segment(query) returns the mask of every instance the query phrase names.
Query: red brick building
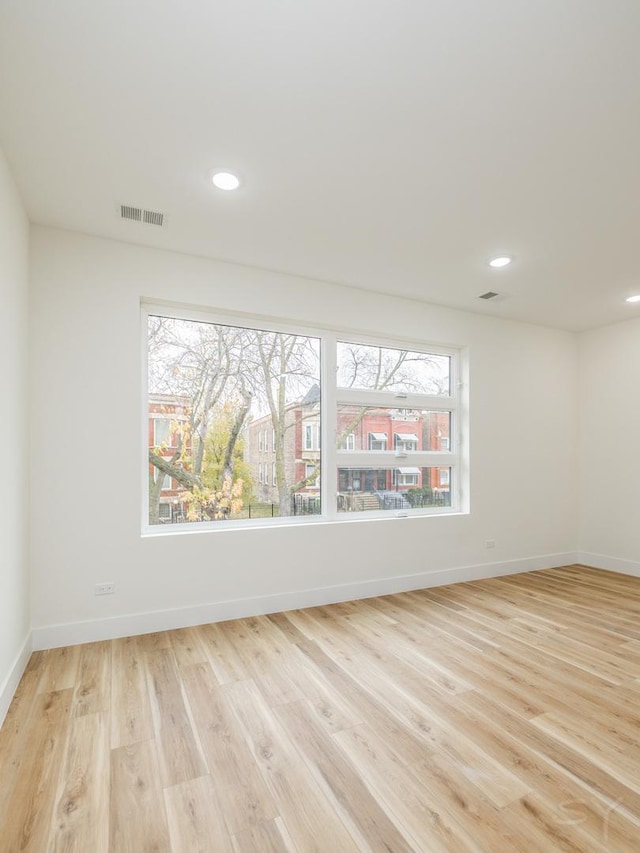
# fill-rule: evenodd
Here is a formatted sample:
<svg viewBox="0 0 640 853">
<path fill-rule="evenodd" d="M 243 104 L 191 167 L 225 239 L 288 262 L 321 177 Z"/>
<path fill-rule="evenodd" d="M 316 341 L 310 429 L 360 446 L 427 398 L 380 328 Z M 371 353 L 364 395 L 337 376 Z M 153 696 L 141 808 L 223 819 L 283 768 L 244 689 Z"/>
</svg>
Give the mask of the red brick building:
<svg viewBox="0 0 640 853">
<path fill-rule="evenodd" d="M 436 468 L 420 468 L 411 464 L 411 453 L 417 451 L 446 451 L 450 449 L 450 416 L 448 412 L 421 412 L 409 409 L 370 408 L 362 414 L 362 408 L 355 406 L 341 406 L 338 416 L 339 449 L 351 451 L 369 450 L 392 451 L 398 454 L 406 454 L 406 462 L 393 468 L 339 469 L 339 492 L 348 491 L 407 491 L 428 486 L 435 492 L 449 490 L 448 469 Z"/>
<path fill-rule="evenodd" d="M 180 434 L 180 422 L 187 422 L 189 400 L 171 395 L 149 394 L 148 411 L 148 447 L 167 460 L 172 459 L 179 450 Z M 149 464 L 149 474 L 155 484 L 161 476 L 163 480 L 159 494 L 158 519 L 160 523 L 180 522 L 186 520 L 186 508 L 181 500 L 182 489 L 176 481 L 166 475 L 162 475 L 154 465 Z"/>
<path fill-rule="evenodd" d="M 448 451 L 450 441 L 450 416 L 448 412 L 422 412 L 406 409 L 367 408 L 342 405 L 338 414 L 338 433 L 339 449 L 350 451 L 390 451 L 407 455 L 391 467 L 376 467 L 373 458 L 370 466 L 359 468 L 340 467 L 338 471 L 338 500 L 350 498 L 355 494 L 383 493 L 405 493 L 412 489 L 428 488 L 446 504 L 450 485 L 448 467 L 419 468 L 411 462 L 411 453 L 417 451 Z M 289 407 L 286 414 L 286 423 L 284 453 L 287 482 L 292 484 L 314 477 L 298 491 L 302 495 L 319 495 L 320 419 L 317 394 L 310 393 L 304 400 Z M 277 503 L 279 498 L 275 476 L 275 439 L 270 414 L 251 421 L 248 428 L 244 454 L 252 472 L 255 493 L 261 501 Z M 388 456 L 384 462 L 389 465 Z"/>
</svg>

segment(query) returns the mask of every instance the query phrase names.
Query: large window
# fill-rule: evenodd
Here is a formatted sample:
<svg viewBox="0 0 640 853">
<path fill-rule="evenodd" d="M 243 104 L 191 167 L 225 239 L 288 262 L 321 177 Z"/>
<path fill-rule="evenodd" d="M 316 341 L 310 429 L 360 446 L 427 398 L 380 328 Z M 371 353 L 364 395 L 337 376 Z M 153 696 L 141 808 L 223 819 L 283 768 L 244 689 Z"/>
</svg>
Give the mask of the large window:
<svg viewBox="0 0 640 853">
<path fill-rule="evenodd" d="M 337 415 L 338 513 L 369 512 L 406 514 L 410 512 L 441 511 L 443 507 L 459 507 L 459 496 L 452 496 L 450 470 L 459 466 L 458 456 L 450 451 L 452 433 L 459 410 L 455 387 L 456 358 L 455 354 L 337 341 Z M 353 442 L 347 443 L 347 436 L 354 436 Z"/>
<path fill-rule="evenodd" d="M 455 350 L 343 339 L 328 331 L 304 331 L 267 324 L 242 324 L 210 319 L 187 312 L 181 317 L 149 309 L 144 311 L 147 325 L 147 396 L 144 416 L 150 441 L 145 458 L 145 476 L 149 483 L 145 503 L 145 524 L 152 527 L 171 523 L 217 526 L 238 523 L 275 523 L 318 516 L 340 520 L 366 511 L 368 517 L 460 511 L 463 483 L 459 454 L 458 356 Z M 170 517 L 158 483 L 172 484 Z"/>
</svg>

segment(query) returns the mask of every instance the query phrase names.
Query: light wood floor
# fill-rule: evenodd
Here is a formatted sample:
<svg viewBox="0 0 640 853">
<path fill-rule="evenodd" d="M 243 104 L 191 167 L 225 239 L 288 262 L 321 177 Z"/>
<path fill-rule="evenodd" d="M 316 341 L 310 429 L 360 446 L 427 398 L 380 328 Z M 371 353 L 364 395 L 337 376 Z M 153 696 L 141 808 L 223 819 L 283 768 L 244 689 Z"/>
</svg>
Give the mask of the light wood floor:
<svg viewBox="0 0 640 853">
<path fill-rule="evenodd" d="M 640 579 L 570 565 L 564 568 L 175 631 L 34 653 L 0 735 L 0 851 L 5 852 L 195 851 L 394 851 L 640 851 Z"/>
</svg>

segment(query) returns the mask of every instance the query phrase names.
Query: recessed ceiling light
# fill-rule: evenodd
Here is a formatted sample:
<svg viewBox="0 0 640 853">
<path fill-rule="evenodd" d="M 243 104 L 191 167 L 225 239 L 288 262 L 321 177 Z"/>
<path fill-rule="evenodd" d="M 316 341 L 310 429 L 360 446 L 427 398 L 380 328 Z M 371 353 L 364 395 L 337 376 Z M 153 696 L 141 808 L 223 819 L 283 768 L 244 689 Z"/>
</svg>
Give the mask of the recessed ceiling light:
<svg viewBox="0 0 640 853">
<path fill-rule="evenodd" d="M 218 171 L 213 174 L 212 181 L 215 186 L 219 189 L 228 191 L 237 189 L 240 183 L 239 178 L 233 173 L 226 171 Z"/>
<path fill-rule="evenodd" d="M 633 303 L 640 302 L 640 294 L 636 295 L 634 295 L 627 298 L 626 299 L 625 301 L 629 303 Z"/>
<path fill-rule="evenodd" d="M 512 262 L 512 258 L 508 256 L 502 256 L 491 259 L 489 262 L 489 265 L 494 268 L 499 268 L 504 267 L 508 265 Z"/>
</svg>

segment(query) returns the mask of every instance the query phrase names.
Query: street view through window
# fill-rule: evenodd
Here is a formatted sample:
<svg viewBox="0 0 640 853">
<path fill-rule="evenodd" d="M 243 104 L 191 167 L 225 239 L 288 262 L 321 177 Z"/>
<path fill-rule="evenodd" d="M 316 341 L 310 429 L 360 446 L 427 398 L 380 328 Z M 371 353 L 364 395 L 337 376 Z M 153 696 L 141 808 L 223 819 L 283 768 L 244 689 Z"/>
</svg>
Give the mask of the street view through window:
<svg viewBox="0 0 640 853">
<path fill-rule="evenodd" d="M 455 401 L 451 394 L 451 356 L 339 341 L 331 336 L 299 334 L 149 314 L 147 327 L 148 395 L 146 412 L 148 443 L 148 522 L 151 526 L 253 519 L 272 519 L 329 514 L 438 509 L 450 506 L 456 463 L 453 445 Z M 333 346 L 337 363 L 332 431 L 337 440 L 324 450 L 321 439 L 326 429 L 321 387 L 321 346 Z M 323 452 L 330 466 L 331 495 L 324 494 L 322 479 Z"/>
</svg>

